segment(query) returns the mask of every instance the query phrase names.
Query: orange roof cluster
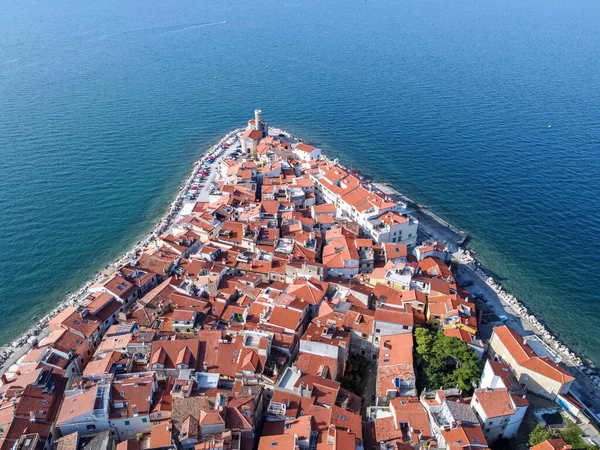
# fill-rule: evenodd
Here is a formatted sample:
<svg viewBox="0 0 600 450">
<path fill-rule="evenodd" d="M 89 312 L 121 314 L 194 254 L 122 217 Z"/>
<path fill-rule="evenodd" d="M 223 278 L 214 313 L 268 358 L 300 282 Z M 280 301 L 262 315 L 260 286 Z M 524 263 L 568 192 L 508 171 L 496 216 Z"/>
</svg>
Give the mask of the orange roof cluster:
<svg viewBox="0 0 600 450">
<path fill-rule="evenodd" d="M 250 154 L 220 159 L 209 197 L 200 185 L 184 201 L 184 212 L 172 214 L 134 259 L 90 287 L 88 294 L 48 321 L 49 334 L 17 364 L 18 370 L 0 386 L 0 420 L 3 432 L 1 450 L 14 446 L 22 434 L 38 434 L 45 443 L 55 422 L 63 435 L 85 436 L 111 419 L 119 437 L 129 436 L 134 420 L 141 439 L 120 441 L 119 450 L 169 446 L 174 438 L 197 450 L 231 448 L 344 450 L 357 447 L 379 448 L 381 442 L 401 450 L 440 436 L 433 436 L 425 406 L 414 396 L 413 333 L 414 325 L 441 322 L 445 333 L 476 346 L 478 329 L 476 308 L 458 288 L 446 259 L 447 248 L 439 243 L 427 243 L 415 253 L 402 242 L 391 242 L 393 233 L 416 223 L 402 207 L 354 172 L 321 157 L 311 159 L 317 148 L 281 135 L 271 136 L 259 113 L 237 140 Z M 363 437 L 362 397 L 341 387 L 341 380 L 359 368 L 355 353 L 378 362 L 377 375 L 369 380 L 381 405 Z M 568 375 L 552 362 L 535 356 L 512 331 L 496 328 L 496 333 L 522 365 L 532 370 L 568 381 Z M 477 390 L 474 397 L 490 417 L 504 416 L 511 404 L 518 409 L 527 401 L 503 390 Z M 463 425 L 441 432 L 451 450 L 461 443 L 487 446 L 480 427 Z M 61 438 L 58 449 L 67 450 L 73 439 Z M 261 436 L 255 427 L 264 422 Z"/>
<path fill-rule="evenodd" d="M 567 371 L 545 356 L 539 357 L 535 353 L 525 342 L 522 336 L 515 330 L 505 325 L 501 326 L 495 327 L 493 333 L 500 340 L 507 350 L 519 365 L 532 371 L 564 384 L 574 381 L 574 377 L 570 375 Z"/>
</svg>

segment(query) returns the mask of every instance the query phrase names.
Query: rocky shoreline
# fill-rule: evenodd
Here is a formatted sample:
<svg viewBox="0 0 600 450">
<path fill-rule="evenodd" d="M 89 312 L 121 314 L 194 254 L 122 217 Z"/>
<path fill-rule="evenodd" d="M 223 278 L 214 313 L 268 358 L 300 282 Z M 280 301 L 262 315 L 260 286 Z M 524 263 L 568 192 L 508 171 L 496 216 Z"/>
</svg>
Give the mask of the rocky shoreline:
<svg viewBox="0 0 600 450">
<path fill-rule="evenodd" d="M 244 128 L 238 128 L 228 133 L 216 144 L 202 153 L 202 157 L 196 161 L 190 174 L 182 184 L 175 198 L 170 204 L 166 214 L 153 229 L 128 252 L 109 265 L 92 279 L 85 283 L 82 287 L 59 304 L 37 322 L 37 324 L 25 332 L 9 345 L 2 347 L 0 354 L 0 373 L 4 373 L 14 362 L 23 355 L 42 338 L 49 334 L 48 323 L 53 318 L 69 306 L 75 306 L 82 303 L 90 286 L 105 278 L 104 272 L 115 270 L 120 266 L 137 258 L 149 245 L 155 239 L 167 230 L 177 216 L 183 204 L 183 198 L 187 194 L 195 176 L 199 172 L 199 167 L 206 158 L 208 153 L 222 147 L 224 143 L 243 132 Z M 217 163 L 216 159 L 213 164 Z"/>
<path fill-rule="evenodd" d="M 188 192 L 198 171 L 200 166 L 211 152 L 223 147 L 223 144 L 241 134 L 245 128 L 238 128 L 228 133 L 214 145 L 203 153 L 201 158 L 195 162 L 192 171 L 188 177 L 182 184 L 175 198 L 171 203 L 166 214 L 146 237 L 139 241 L 130 251 L 108 266 L 93 279 L 89 281 L 75 293 L 59 304 L 46 315 L 33 327 L 14 340 L 10 346 L 4 347 L 0 354 L 0 373 L 2 373 L 21 356 L 27 352 L 42 337 L 50 333 L 46 326 L 50 320 L 69 306 L 74 306 L 83 302 L 88 288 L 93 284 L 105 278 L 104 272 L 116 270 L 120 266 L 130 261 L 134 261 L 149 246 L 152 241 L 166 231 L 177 217 L 183 205 L 183 199 Z M 477 260 L 473 252 L 466 249 L 459 248 L 455 256 L 459 262 L 466 265 L 482 279 L 513 312 L 531 325 L 537 334 L 541 336 L 546 343 L 570 365 L 578 368 L 592 380 L 596 385 L 600 387 L 600 377 L 595 376 L 593 370 L 583 365 L 582 359 L 550 333 L 544 325 L 515 297 L 503 288 L 484 267 Z M 271 128 L 272 133 L 283 135 L 289 139 L 301 142 L 303 141 L 287 131 L 276 128 Z M 216 158 L 212 165 L 219 163 Z"/>
<path fill-rule="evenodd" d="M 505 289 L 477 259 L 473 251 L 461 248 L 454 256 L 457 260 L 471 269 L 488 287 L 494 291 L 503 304 L 501 305 L 504 310 L 517 316 L 524 322 L 530 325 L 530 327 L 561 359 L 565 364 L 579 370 L 583 374 L 597 387 L 600 387 L 600 378 L 597 374 L 597 370 L 593 366 L 591 362 L 586 362 L 578 355 L 570 349 L 548 330 L 546 326 L 532 314 L 528 310 L 517 298 Z"/>
</svg>

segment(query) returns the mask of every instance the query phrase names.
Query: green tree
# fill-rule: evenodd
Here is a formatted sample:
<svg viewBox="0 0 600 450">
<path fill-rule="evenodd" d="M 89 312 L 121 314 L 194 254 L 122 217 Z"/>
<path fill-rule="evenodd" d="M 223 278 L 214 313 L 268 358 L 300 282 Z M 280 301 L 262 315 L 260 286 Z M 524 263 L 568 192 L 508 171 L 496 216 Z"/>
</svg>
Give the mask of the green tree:
<svg viewBox="0 0 600 450">
<path fill-rule="evenodd" d="M 459 339 L 446 336 L 442 331 L 438 332 L 425 328 L 415 329 L 416 351 L 420 358 L 418 362 L 425 378 L 426 387 L 433 388 L 441 388 L 458 387 L 461 391 L 470 392 L 475 384 L 480 379 L 482 371 L 479 365 L 477 353 L 464 342 Z"/>
<path fill-rule="evenodd" d="M 539 444 L 549 439 L 552 439 L 559 436 L 558 433 L 551 430 L 542 424 L 538 424 L 531 432 L 529 436 L 529 445 L 532 446 Z"/>
<path fill-rule="evenodd" d="M 416 351 L 424 358 L 427 358 L 431 356 L 432 348 L 435 341 L 435 334 L 430 330 L 426 328 L 417 328 L 415 331 L 415 338 L 417 345 Z"/>
</svg>

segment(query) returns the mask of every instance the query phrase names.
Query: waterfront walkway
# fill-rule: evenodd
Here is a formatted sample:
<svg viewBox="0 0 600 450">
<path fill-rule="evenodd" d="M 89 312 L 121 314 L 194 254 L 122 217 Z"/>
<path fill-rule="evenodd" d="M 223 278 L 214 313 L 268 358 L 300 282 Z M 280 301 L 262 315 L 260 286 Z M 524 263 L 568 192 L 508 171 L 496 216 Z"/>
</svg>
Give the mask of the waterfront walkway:
<svg viewBox="0 0 600 450">
<path fill-rule="evenodd" d="M 534 326 L 519 314 L 507 303 L 500 298 L 491 286 L 486 283 L 475 271 L 465 264 L 459 264 L 456 273 L 457 282 L 464 284 L 470 282 L 474 284 L 466 288 L 471 294 L 483 294 L 486 301 L 483 305 L 478 300 L 478 307 L 492 311 L 498 320 L 490 323 L 481 325 L 480 329 L 482 339 L 489 340 L 493 326 L 504 324 L 498 317 L 507 316 L 505 324 L 515 329 L 523 336 L 539 336 Z M 571 393 L 589 408 L 596 417 L 600 417 L 600 389 L 577 367 L 567 360 L 563 360 L 563 364 L 576 379 L 571 389 Z M 595 437 L 600 444 L 600 436 L 593 427 L 587 427 Z"/>
<path fill-rule="evenodd" d="M 458 229 L 445 221 L 441 218 L 422 206 L 417 204 L 393 188 L 387 185 L 379 183 L 372 183 L 377 189 L 387 195 L 395 201 L 401 201 L 405 203 L 409 211 L 419 222 L 419 240 L 436 240 L 446 245 L 454 252 L 465 243 L 468 238 L 468 233 Z"/>
</svg>

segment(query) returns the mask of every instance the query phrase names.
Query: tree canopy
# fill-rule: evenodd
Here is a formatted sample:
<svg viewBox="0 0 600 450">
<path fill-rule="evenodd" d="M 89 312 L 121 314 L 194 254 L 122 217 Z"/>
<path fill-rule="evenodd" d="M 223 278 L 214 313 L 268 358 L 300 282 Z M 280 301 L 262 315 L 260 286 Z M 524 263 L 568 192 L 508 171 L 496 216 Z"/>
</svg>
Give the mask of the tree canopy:
<svg viewBox="0 0 600 450">
<path fill-rule="evenodd" d="M 542 424 L 537 424 L 534 429 L 530 432 L 529 439 L 529 445 L 534 446 L 539 444 L 549 439 L 557 438 L 561 435 L 557 432 L 553 432 L 548 428 Z"/>
<path fill-rule="evenodd" d="M 539 444 L 549 439 L 554 439 L 561 438 L 568 444 L 572 446 L 574 450 L 598 450 L 597 446 L 588 444 L 582 437 L 583 433 L 581 429 L 576 424 L 566 418 L 565 421 L 567 426 L 559 429 L 552 429 L 547 427 L 543 424 L 537 424 L 534 429 L 530 432 L 529 439 L 529 445 L 532 446 Z"/>
<path fill-rule="evenodd" d="M 415 332 L 417 354 L 421 357 L 420 365 L 424 376 L 426 387 L 435 389 L 457 387 L 464 392 L 470 392 L 481 377 L 482 370 L 478 363 L 478 356 L 476 352 L 460 339 L 446 336 L 443 332 L 438 332 L 425 328 L 417 328 Z"/>
</svg>

